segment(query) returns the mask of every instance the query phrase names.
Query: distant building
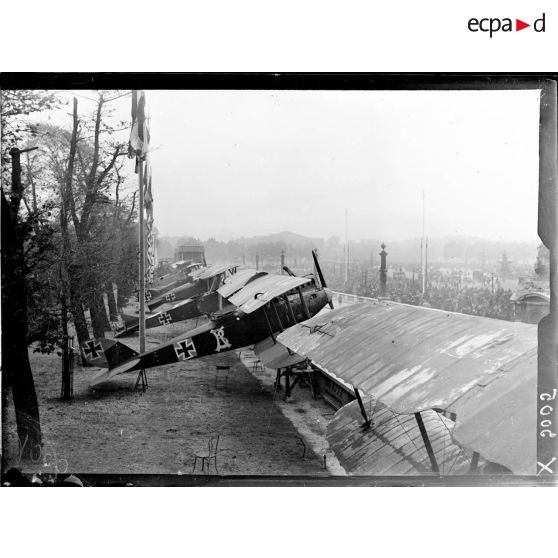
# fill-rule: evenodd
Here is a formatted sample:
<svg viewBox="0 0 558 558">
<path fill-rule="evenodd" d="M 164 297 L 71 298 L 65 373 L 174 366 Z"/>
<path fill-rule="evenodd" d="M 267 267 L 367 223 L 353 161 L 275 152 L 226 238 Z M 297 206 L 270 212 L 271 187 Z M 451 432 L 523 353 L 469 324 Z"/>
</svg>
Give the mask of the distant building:
<svg viewBox="0 0 558 558">
<path fill-rule="evenodd" d="M 200 244 L 188 244 L 184 245 L 181 245 L 176 248 L 174 252 L 174 261 L 191 261 L 194 263 L 200 263 L 206 265 L 204 246 Z"/>
<path fill-rule="evenodd" d="M 514 302 L 515 308 L 515 320 L 527 323 L 536 324 L 546 315 L 550 312 L 550 297 L 548 293 L 540 290 L 520 290 L 512 295 L 510 300 Z"/>
<path fill-rule="evenodd" d="M 169 258 L 160 258 L 158 261 L 156 269 L 158 273 L 167 273 L 171 271 L 171 259 Z"/>
</svg>

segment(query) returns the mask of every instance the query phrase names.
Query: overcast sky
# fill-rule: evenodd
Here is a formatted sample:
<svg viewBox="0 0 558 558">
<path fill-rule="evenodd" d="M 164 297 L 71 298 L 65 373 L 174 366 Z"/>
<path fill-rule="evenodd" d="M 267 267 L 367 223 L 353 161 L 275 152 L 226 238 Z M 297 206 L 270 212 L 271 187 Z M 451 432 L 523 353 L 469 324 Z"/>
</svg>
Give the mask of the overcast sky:
<svg viewBox="0 0 558 558">
<path fill-rule="evenodd" d="M 150 120 L 156 225 L 162 235 L 192 235 L 205 239 L 212 236 L 220 240 L 288 230 L 313 237 L 344 236 L 346 208 L 349 216 L 349 237 L 399 240 L 422 235 L 422 191 L 426 199 L 426 231 L 428 236 L 463 235 L 506 240 L 536 240 L 538 184 L 538 139 L 539 91 L 408 92 L 292 91 L 146 91 Z M 129 97 L 114 103 L 119 117 L 129 119 Z"/>
</svg>

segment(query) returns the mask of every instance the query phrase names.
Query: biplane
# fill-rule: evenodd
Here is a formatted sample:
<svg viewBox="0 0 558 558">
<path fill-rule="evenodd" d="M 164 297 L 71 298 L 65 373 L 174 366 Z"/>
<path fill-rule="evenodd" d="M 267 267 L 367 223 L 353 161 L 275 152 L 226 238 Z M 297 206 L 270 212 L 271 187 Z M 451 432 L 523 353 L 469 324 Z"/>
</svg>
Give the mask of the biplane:
<svg viewBox="0 0 558 558">
<path fill-rule="evenodd" d="M 222 284 L 227 277 L 235 273 L 239 266 L 236 264 L 224 264 L 200 268 L 190 273 L 188 283 L 186 284 L 180 283 L 165 291 L 154 296 L 150 295 L 152 291 L 146 292 L 146 302 L 151 311 L 166 303 L 176 303 L 180 301 L 190 299 L 206 293 L 213 292 Z"/>
<path fill-rule="evenodd" d="M 353 401 L 341 407 L 328 426 L 327 437 L 341 464 L 352 474 L 402 475 L 411 474 L 466 474 L 479 472 L 534 474 L 536 466 L 537 358 L 537 326 L 518 322 L 510 322 L 385 301 L 369 301 L 338 308 L 294 326 L 277 337 L 278 343 L 311 363 L 354 395 Z"/>
<path fill-rule="evenodd" d="M 218 281 L 211 282 L 208 292 L 192 296 L 146 318 L 145 323 L 146 330 L 197 318 L 204 315 L 210 315 L 218 311 L 222 311 L 225 306 L 230 305 L 226 299 L 229 288 L 222 290 L 222 286 L 231 284 L 243 286 L 244 282 L 253 279 L 256 275 L 261 276 L 268 274 L 264 272 L 258 272 L 252 269 L 243 269 L 223 279 L 221 276 Z M 115 338 L 125 337 L 139 330 L 139 317 L 122 315 L 123 327 L 115 331 Z"/>
<path fill-rule="evenodd" d="M 118 341 L 103 338 L 89 340 L 83 343 L 81 348 L 85 361 L 90 365 L 104 368 L 89 384 L 96 385 L 111 379 L 120 374 L 220 353 L 264 342 L 269 338 L 274 345 L 277 334 L 296 324 L 314 316 L 327 305 L 332 305 L 330 296 L 326 291 L 326 285 L 315 254 L 313 254 L 319 281 L 313 275 L 301 277 L 286 275 L 264 274 L 255 270 L 235 275 L 218 289 L 221 297 L 227 301 L 222 308 L 211 314 L 208 322 L 150 350 L 140 354 Z M 292 356 L 289 351 L 285 351 L 287 358 Z"/>
<path fill-rule="evenodd" d="M 174 303 L 171 307 L 152 316 L 147 317 L 145 323 L 147 329 L 158 327 L 194 318 L 202 315 L 206 311 L 198 309 L 199 303 L 213 293 L 224 281 L 229 275 L 234 273 L 238 265 L 228 265 L 222 266 L 214 266 L 198 268 L 186 278 L 186 284 L 181 280 L 178 285 L 174 284 L 169 288 L 161 291 L 156 299 L 151 299 L 152 289 L 146 292 L 146 300 L 153 302 L 151 309 L 160 307 L 161 305 Z M 121 314 L 120 325 L 117 321 L 114 329 L 116 338 L 127 336 L 139 330 L 139 317 Z"/>
<path fill-rule="evenodd" d="M 193 274 L 203 267 L 202 264 L 189 262 L 177 262 L 171 266 L 176 270 L 169 274 L 164 275 L 155 279 L 153 286 L 145 291 L 145 299 L 147 303 L 151 300 L 160 298 L 169 291 L 186 284 L 191 284 L 194 280 L 192 276 Z"/>
</svg>

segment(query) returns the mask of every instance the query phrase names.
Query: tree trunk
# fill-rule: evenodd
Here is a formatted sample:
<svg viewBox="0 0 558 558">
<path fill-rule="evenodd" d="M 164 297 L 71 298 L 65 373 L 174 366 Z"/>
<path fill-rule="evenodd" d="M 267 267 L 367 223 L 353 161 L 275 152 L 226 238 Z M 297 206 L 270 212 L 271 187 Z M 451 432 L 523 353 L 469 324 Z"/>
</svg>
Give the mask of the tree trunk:
<svg viewBox="0 0 558 558">
<path fill-rule="evenodd" d="M 77 100 L 74 96 L 74 122 L 71 143 L 70 154 L 65 182 L 61 186 L 61 208 L 60 217 L 62 240 L 62 252 L 60 262 L 60 274 L 61 286 L 60 290 L 61 318 L 63 335 L 62 344 L 62 399 L 71 400 L 73 396 L 72 382 L 70 368 L 70 359 L 68 343 L 69 339 L 68 332 L 68 297 L 70 293 L 70 279 L 68 273 L 70 250 L 70 240 L 68 228 L 68 215 L 70 208 L 70 195 L 76 151 L 78 122 L 77 115 Z"/>
<path fill-rule="evenodd" d="M 2 369 L 3 382 L 11 385 L 20 445 L 20 455 L 24 458 L 39 458 L 42 442 L 39 409 L 29 358 L 27 345 L 28 317 L 27 313 L 26 270 L 24 251 L 24 233 L 18 214 L 22 191 L 21 182 L 20 149 L 14 148 L 9 151 L 12 158 L 12 195 L 8 203 L 3 191 L 1 198 L 2 210 L 1 214 L 2 220 L 1 232 L 2 244 Z"/>
<path fill-rule="evenodd" d="M 91 338 L 87 323 L 82 302 L 82 295 L 80 291 L 80 287 L 77 280 L 70 273 L 70 310 L 72 314 L 74 324 L 79 345 Z"/>
<path fill-rule="evenodd" d="M 67 317 L 68 313 L 66 295 L 63 289 L 60 297 L 61 307 L 61 316 L 63 336 L 62 339 L 62 391 L 61 396 L 63 400 L 71 400 L 73 397 L 72 383 L 70 365 L 70 359 L 68 341 L 69 339 Z"/>
<path fill-rule="evenodd" d="M 106 286 L 107 298 L 108 299 L 109 315 L 110 321 L 113 322 L 118 320 L 118 314 L 116 298 L 114 292 L 114 286 L 112 282 L 108 282 Z"/>
<path fill-rule="evenodd" d="M 128 297 L 124 295 L 124 289 L 117 285 L 117 307 L 120 312 L 126 305 L 128 301 Z"/>
<path fill-rule="evenodd" d="M 78 301 L 76 302 L 73 297 L 71 297 L 69 307 L 70 305 L 70 311 L 72 315 L 77 338 L 77 342 L 78 348 L 84 342 L 90 339 L 90 335 L 82 304 Z M 82 354 L 81 359 L 82 366 L 86 366 L 87 364 Z"/>
<path fill-rule="evenodd" d="M 95 291 L 91 296 L 89 302 L 89 307 L 91 318 L 94 337 L 105 337 L 105 332 L 110 330 L 110 325 L 108 319 L 103 297 L 102 293 Z"/>
</svg>

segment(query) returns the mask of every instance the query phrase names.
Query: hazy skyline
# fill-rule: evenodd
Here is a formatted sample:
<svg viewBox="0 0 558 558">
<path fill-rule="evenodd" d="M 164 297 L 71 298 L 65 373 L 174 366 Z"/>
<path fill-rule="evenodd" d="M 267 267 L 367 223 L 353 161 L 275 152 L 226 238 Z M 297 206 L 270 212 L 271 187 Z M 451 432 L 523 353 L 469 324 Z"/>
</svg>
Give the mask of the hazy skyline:
<svg viewBox="0 0 558 558">
<path fill-rule="evenodd" d="M 227 240 L 288 230 L 311 237 L 345 236 L 345 208 L 348 212 L 349 239 L 380 238 L 395 240 L 420 237 L 422 230 L 422 192 L 425 192 L 426 234 L 432 238 L 458 235 L 514 241 L 537 241 L 539 91 L 145 91 L 150 116 L 155 224 L 161 236 L 189 236 Z M 114 102 L 115 118 L 129 120 L 129 97 Z M 131 185 L 133 185 L 133 161 L 128 162 Z M 80 100 L 80 109 L 85 112 L 88 101 Z"/>
</svg>

